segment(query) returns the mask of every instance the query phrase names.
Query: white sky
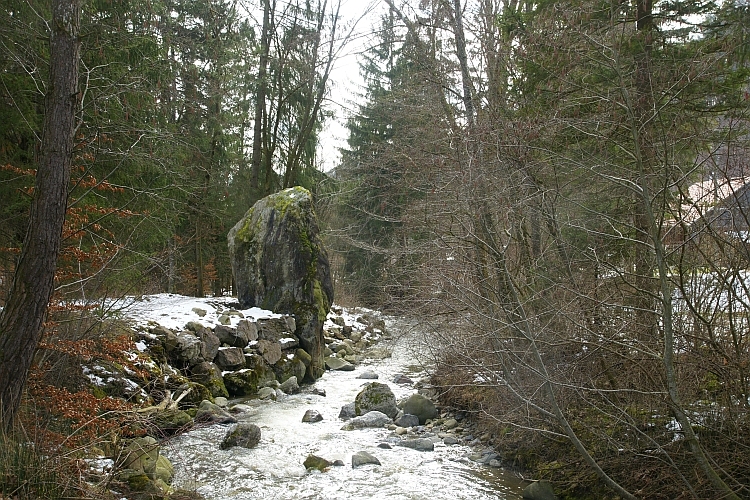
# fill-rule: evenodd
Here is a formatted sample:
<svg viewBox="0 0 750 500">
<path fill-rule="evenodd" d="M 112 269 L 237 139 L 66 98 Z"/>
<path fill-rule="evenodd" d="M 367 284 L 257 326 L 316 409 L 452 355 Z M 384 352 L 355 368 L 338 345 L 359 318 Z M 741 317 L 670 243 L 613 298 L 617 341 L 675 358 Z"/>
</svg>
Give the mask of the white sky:
<svg viewBox="0 0 750 500">
<path fill-rule="evenodd" d="M 358 54 L 367 47 L 368 42 L 371 38 L 373 29 L 373 23 L 377 24 L 380 14 L 384 10 L 385 3 L 381 0 L 341 0 L 341 8 L 340 12 L 342 24 L 345 28 L 357 21 L 353 39 L 344 50 L 335 65 L 331 77 L 331 89 L 330 100 L 327 104 L 327 109 L 334 112 L 335 116 L 326 123 L 321 134 L 321 148 L 318 155 L 323 171 L 329 171 L 337 165 L 340 157 L 338 148 L 346 146 L 347 131 L 345 127 L 346 120 L 352 109 L 352 101 L 361 89 L 363 82 L 359 73 Z"/>
</svg>

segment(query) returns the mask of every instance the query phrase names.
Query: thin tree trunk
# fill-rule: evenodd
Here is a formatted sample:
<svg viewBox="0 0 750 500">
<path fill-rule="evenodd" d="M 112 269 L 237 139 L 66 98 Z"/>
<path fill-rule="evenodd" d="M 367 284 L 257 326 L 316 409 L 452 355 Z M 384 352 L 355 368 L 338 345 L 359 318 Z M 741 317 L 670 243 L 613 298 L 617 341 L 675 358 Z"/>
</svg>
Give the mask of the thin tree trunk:
<svg viewBox="0 0 750 500">
<path fill-rule="evenodd" d="M 473 87 L 469 71 L 468 60 L 462 14 L 461 4 L 461 0 L 453 0 L 453 23 L 457 58 L 458 56 L 462 77 L 462 82 L 463 100 L 468 124 L 470 127 L 474 125 L 475 116 L 473 101 Z"/>
<path fill-rule="evenodd" d="M 49 302 L 54 290 L 54 277 L 61 243 L 62 231 L 66 213 L 75 128 L 75 117 L 78 106 L 78 84 L 80 49 L 78 38 L 81 12 L 80 0 L 53 0 L 50 45 L 50 84 L 46 100 L 45 115 L 40 160 L 37 171 L 34 195 L 30 212 L 29 224 L 7 304 L 0 319 L 0 413 L 4 430 L 11 428 L 20 403 L 23 388 L 38 345 L 41 339 Z"/>
<path fill-rule="evenodd" d="M 262 154 L 263 118 L 266 104 L 267 82 L 267 73 L 269 61 L 270 39 L 270 0 L 263 0 L 263 6 L 264 10 L 261 40 L 261 52 L 260 56 L 254 118 L 253 145 L 251 169 L 251 188 L 257 191 L 260 198 L 260 186 L 259 181 L 262 162 Z"/>
</svg>

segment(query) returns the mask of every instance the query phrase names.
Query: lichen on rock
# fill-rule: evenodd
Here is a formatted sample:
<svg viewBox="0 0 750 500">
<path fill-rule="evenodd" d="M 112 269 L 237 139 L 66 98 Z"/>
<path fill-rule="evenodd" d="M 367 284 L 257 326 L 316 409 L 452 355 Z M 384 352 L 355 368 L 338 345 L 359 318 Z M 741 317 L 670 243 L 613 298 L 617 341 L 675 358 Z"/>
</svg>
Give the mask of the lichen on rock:
<svg viewBox="0 0 750 500">
<path fill-rule="evenodd" d="M 293 187 L 271 195 L 257 202 L 230 231 L 228 237 L 230 258 L 237 288 L 237 297 L 242 307 L 258 307 L 279 313 L 295 315 L 296 323 L 295 334 L 304 350 L 309 353 L 312 359 L 306 374 L 308 380 L 319 379 L 325 368 L 323 357 L 323 325 L 333 300 L 333 289 L 327 253 L 321 241 L 311 193 L 302 187 Z"/>
</svg>

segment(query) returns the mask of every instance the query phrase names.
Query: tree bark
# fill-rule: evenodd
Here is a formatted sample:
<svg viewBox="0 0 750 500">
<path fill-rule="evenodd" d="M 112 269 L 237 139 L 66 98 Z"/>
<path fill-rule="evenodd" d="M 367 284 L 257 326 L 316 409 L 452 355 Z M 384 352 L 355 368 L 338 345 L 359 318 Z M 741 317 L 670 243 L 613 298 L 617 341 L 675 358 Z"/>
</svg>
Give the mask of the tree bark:
<svg viewBox="0 0 750 500">
<path fill-rule="evenodd" d="M 0 414 L 4 430 L 10 430 L 20 403 L 23 388 L 38 345 L 41 339 L 48 306 L 54 289 L 54 278 L 61 242 L 67 204 L 74 139 L 76 112 L 79 104 L 78 85 L 80 50 L 78 37 L 81 11 L 80 0 L 53 0 L 50 40 L 50 83 L 46 99 L 45 115 L 40 158 L 36 176 L 34 196 L 30 211 L 29 223 L 8 301 L 0 319 Z"/>
<path fill-rule="evenodd" d="M 270 14 L 271 7 L 270 0 L 263 0 L 263 5 L 264 11 L 261 38 L 261 51 L 259 65 L 254 118 L 253 146 L 251 164 L 251 188 L 257 191 L 258 198 L 260 195 L 260 186 L 259 181 L 262 162 L 263 118 L 265 112 L 267 88 L 268 87 L 267 74 L 269 61 L 270 39 L 271 39 Z"/>
</svg>

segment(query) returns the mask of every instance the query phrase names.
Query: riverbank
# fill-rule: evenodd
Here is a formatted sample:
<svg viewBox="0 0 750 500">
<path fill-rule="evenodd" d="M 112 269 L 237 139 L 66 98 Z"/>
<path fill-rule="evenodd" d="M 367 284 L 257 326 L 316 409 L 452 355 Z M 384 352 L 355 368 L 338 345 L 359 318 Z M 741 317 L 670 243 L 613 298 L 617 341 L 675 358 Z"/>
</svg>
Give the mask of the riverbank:
<svg viewBox="0 0 750 500">
<path fill-rule="evenodd" d="M 363 385 L 377 379 L 390 387 L 398 401 L 420 392 L 435 397 L 427 382 L 428 373 L 414 361 L 410 335 L 399 331 L 395 322 L 372 310 L 333 308 L 325 324 L 326 360 L 329 370 L 313 385 L 298 384 L 305 374 L 294 371 L 305 359 L 284 331 L 289 319 L 263 310 L 237 311 L 230 298 L 201 299 L 164 295 L 143 298 L 125 310 L 136 334 L 135 351 L 129 354 L 137 371 L 93 363 L 83 369 L 96 389 L 106 395 L 121 391 L 132 400 L 139 400 L 138 427 L 156 439 L 148 444 L 162 463 L 161 470 L 133 467 L 133 451 L 127 439 L 97 458 L 102 483 L 106 476 L 128 499 L 173 495 L 176 489 L 199 494 L 210 500 L 226 498 L 256 498 L 248 494 L 264 483 L 274 498 L 307 498 L 301 492 L 313 489 L 328 498 L 337 498 L 342 483 L 348 485 L 345 496 L 379 497 L 384 487 L 397 499 L 418 491 L 438 500 L 443 491 L 452 493 L 456 484 L 464 484 L 466 496 L 450 493 L 446 498 L 477 498 L 477 491 L 486 491 L 486 498 L 520 498 L 521 483 L 501 471 L 497 453 L 483 445 L 472 424 L 459 413 L 444 411 L 425 422 L 410 424 L 390 419 L 376 427 L 343 432 L 342 407 L 351 405 Z M 234 422 L 259 425 L 262 436 L 256 448 L 220 450 L 221 441 Z M 258 326 L 260 340 L 269 339 L 268 326 L 276 325 L 275 338 L 281 354 L 270 348 L 262 351 L 250 340 L 244 350 L 225 341 L 249 322 Z M 262 359 L 271 368 L 265 380 L 245 374 L 258 374 L 258 367 L 229 367 L 219 353 L 239 349 L 248 360 Z M 329 468 L 323 473 L 308 473 L 303 463 L 309 455 L 321 455 L 334 464 L 338 460 L 346 466 Z M 351 458 L 363 450 L 380 459 L 380 465 L 355 468 Z M 223 364 L 221 370 L 195 370 L 208 348 L 215 349 L 214 364 Z M 315 424 L 301 422 L 307 409 L 315 410 L 324 420 Z M 241 376 L 255 384 L 249 387 L 235 382 Z M 415 442 L 429 443 L 429 448 L 408 447 Z M 212 336 L 222 337 L 218 346 Z"/>
</svg>

